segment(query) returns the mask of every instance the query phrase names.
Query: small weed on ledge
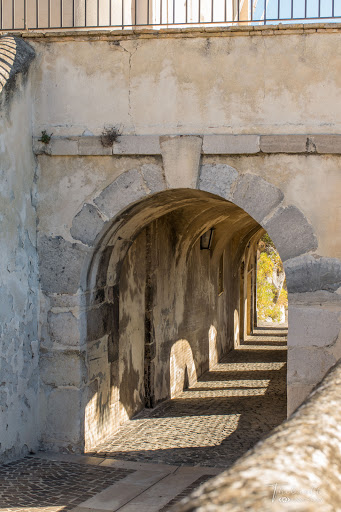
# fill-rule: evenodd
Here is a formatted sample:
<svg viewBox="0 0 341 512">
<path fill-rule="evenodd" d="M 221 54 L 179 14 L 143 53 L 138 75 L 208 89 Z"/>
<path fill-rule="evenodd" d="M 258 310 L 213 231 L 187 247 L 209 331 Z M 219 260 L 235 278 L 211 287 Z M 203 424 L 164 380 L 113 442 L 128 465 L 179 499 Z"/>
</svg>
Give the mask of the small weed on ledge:
<svg viewBox="0 0 341 512">
<path fill-rule="evenodd" d="M 120 128 L 116 127 L 111 127 L 113 128 L 105 128 L 102 133 L 101 136 L 101 143 L 103 147 L 108 147 L 112 146 L 114 142 L 116 142 L 118 138 L 121 134 L 121 132 Z"/>
<path fill-rule="evenodd" d="M 53 134 L 49 135 L 46 131 L 47 130 L 43 130 L 41 134 L 41 136 L 38 140 L 45 144 L 49 144 L 51 140 L 51 138 Z"/>
</svg>

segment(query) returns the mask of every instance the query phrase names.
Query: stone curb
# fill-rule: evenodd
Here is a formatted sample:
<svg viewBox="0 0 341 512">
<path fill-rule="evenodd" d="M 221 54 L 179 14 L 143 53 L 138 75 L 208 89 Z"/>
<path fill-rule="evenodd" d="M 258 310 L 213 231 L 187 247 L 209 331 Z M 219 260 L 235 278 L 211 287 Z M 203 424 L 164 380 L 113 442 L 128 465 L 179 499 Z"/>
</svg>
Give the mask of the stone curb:
<svg viewBox="0 0 341 512">
<path fill-rule="evenodd" d="M 341 135 L 323 134 L 305 135 L 301 134 L 287 135 L 246 135 L 204 135 L 201 154 L 206 155 L 249 155 L 281 153 L 292 154 L 332 154 L 341 155 Z M 126 135 L 121 137 L 111 146 L 102 146 L 101 136 L 53 137 L 48 145 L 39 141 L 39 137 L 35 137 L 33 143 L 34 153 L 38 155 L 45 154 L 52 156 L 84 156 L 137 155 L 161 155 L 160 137 L 156 135 Z"/>
</svg>

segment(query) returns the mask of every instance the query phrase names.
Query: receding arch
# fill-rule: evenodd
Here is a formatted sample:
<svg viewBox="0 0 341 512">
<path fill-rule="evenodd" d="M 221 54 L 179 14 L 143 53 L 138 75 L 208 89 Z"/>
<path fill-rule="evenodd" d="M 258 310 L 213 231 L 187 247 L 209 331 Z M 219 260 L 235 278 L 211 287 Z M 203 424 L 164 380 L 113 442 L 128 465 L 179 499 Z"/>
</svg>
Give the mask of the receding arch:
<svg viewBox="0 0 341 512">
<path fill-rule="evenodd" d="M 101 439 L 110 432 L 110 423 L 113 430 L 144 406 L 143 400 L 151 405 L 170 397 L 183 386 L 187 379 L 191 382 L 203 373 L 225 353 L 235 347 L 235 311 L 239 302 L 239 286 L 226 286 L 224 295 L 220 297 L 217 291 L 217 270 L 222 253 L 226 259 L 225 282 L 232 283 L 239 274 L 240 261 L 248 243 L 260 237 L 264 230 L 256 220 L 234 203 L 205 191 L 185 189 L 176 189 L 157 193 L 137 202 L 119 214 L 100 236 L 87 276 L 87 282 L 83 284 L 88 293 L 86 343 L 95 346 L 99 338 L 108 345 L 107 379 L 110 374 L 111 391 L 103 380 L 91 381 L 89 388 L 98 396 L 95 408 L 93 396 L 89 396 L 90 409 L 85 411 L 87 426 L 92 425 L 90 439 Z M 157 263 L 148 260 L 148 246 L 165 242 L 164 252 L 169 252 L 167 263 L 160 257 Z M 124 398 L 120 400 L 123 365 L 125 369 L 125 378 L 139 390 L 144 386 L 144 398 L 141 392 L 132 406 L 133 392 L 124 390 Z M 211 251 L 200 253 L 199 237 L 214 225 L 214 237 Z M 175 356 L 180 339 L 190 350 L 182 351 L 192 355 L 191 362 Z M 140 285 L 137 269 L 134 280 L 131 273 L 134 267 L 142 269 L 144 285 Z M 198 294 L 199 298 L 193 308 L 189 301 L 192 294 Z M 128 352 L 138 354 L 139 363 L 133 364 Z M 134 337 L 136 343 L 127 351 L 123 343 L 131 343 Z M 98 360 L 98 354 L 92 350 L 89 359 Z M 93 331 L 93 323 L 104 328 L 99 331 Z M 106 422 L 97 421 L 99 415 L 107 418 Z M 164 276 L 158 273 L 157 266 L 163 268 Z M 197 310 L 203 299 L 202 314 Z M 143 350 L 149 362 L 142 361 Z M 132 307 L 131 294 L 137 303 Z M 148 272 L 154 282 L 148 283 Z M 204 319 L 206 309 L 211 317 Z M 99 350 L 102 354 L 104 345 L 100 343 Z M 126 290 L 130 281 L 130 296 Z M 166 298 L 161 295 L 167 287 Z M 98 296 L 102 297 L 102 304 L 98 303 Z M 109 403 L 116 396 L 116 404 Z M 164 350 L 158 347 L 164 343 Z M 126 359 L 120 362 L 120 355 Z M 166 233 L 167 243 L 162 234 Z M 178 366 L 174 369 L 175 359 Z"/>
</svg>

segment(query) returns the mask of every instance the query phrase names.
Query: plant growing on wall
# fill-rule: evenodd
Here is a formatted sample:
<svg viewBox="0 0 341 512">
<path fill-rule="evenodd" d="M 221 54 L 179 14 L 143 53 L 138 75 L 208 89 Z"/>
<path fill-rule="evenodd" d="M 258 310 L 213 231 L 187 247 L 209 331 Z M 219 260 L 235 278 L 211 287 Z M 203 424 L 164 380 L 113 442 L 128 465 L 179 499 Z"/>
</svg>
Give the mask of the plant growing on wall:
<svg viewBox="0 0 341 512">
<path fill-rule="evenodd" d="M 114 142 L 116 142 L 121 134 L 121 131 L 119 127 L 113 127 L 111 128 L 105 128 L 102 133 L 101 136 L 101 143 L 103 147 L 108 147 L 112 146 Z"/>
<path fill-rule="evenodd" d="M 47 130 L 43 130 L 41 134 L 41 136 L 38 140 L 43 143 L 45 144 L 49 144 L 51 140 L 53 134 L 50 134 L 50 135 L 45 131 Z"/>
<path fill-rule="evenodd" d="M 266 233 L 259 242 L 258 251 L 257 278 L 257 301 L 258 319 L 261 321 L 269 320 L 275 322 L 279 322 L 283 314 L 283 310 L 286 311 L 288 303 L 285 276 L 282 262 L 278 253 L 270 237 Z"/>
</svg>

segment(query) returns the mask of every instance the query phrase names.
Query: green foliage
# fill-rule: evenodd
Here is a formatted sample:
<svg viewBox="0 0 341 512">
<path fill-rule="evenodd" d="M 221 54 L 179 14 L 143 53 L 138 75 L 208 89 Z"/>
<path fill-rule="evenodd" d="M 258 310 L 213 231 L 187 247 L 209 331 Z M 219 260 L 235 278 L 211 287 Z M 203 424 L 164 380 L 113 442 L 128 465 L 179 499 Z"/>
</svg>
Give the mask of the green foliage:
<svg viewBox="0 0 341 512">
<path fill-rule="evenodd" d="M 266 233 L 259 243 L 259 253 L 257 276 L 257 302 L 258 316 L 259 320 L 263 321 L 270 318 L 275 322 L 281 321 L 281 306 L 287 307 L 287 292 L 284 285 L 281 289 L 276 288 L 273 277 L 275 272 L 279 275 L 284 273 L 282 262 L 278 253 L 270 237 Z"/>
<path fill-rule="evenodd" d="M 41 136 L 38 140 L 45 144 L 49 144 L 51 140 L 51 138 L 53 134 L 49 135 L 46 131 L 47 130 L 43 130 L 41 134 Z"/>
</svg>

